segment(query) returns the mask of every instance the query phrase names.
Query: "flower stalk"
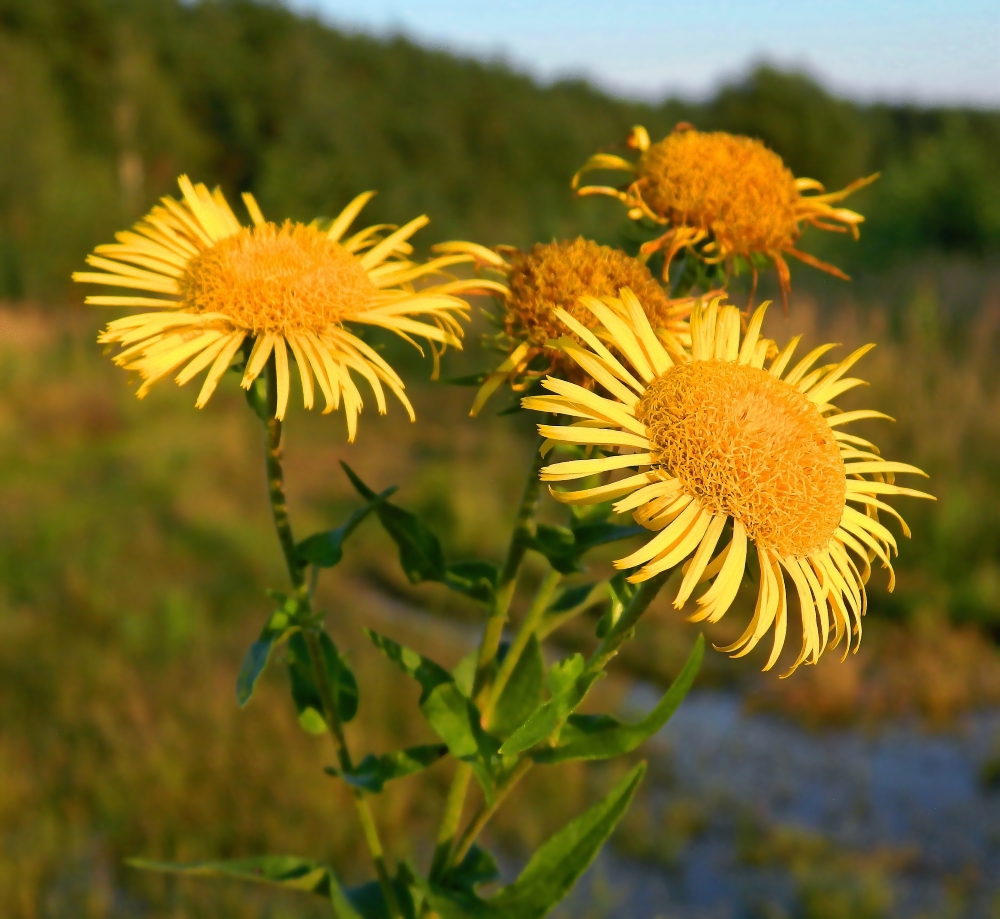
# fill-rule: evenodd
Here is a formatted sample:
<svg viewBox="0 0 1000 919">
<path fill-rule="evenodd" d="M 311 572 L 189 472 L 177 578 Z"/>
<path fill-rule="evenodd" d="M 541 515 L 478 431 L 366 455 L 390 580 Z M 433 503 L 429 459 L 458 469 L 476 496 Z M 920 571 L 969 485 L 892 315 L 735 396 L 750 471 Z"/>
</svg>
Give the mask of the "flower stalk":
<svg viewBox="0 0 1000 919">
<path fill-rule="evenodd" d="M 520 566 L 534 532 L 534 520 L 537 510 L 540 488 L 539 471 L 544 461 L 540 451 L 542 440 L 539 436 L 535 443 L 530 464 L 519 504 L 504 563 L 499 574 L 493 600 L 480 645 L 472 695 L 482 714 L 484 724 L 489 719 L 486 710 L 490 700 L 490 678 L 515 589 Z M 438 879 L 451 862 L 452 849 L 461 819 L 472 771 L 468 763 L 458 762 L 451 784 L 436 842 L 430 873 L 431 881 Z"/>
<path fill-rule="evenodd" d="M 284 556 L 289 576 L 298 599 L 310 607 L 315 583 L 307 584 L 304 568 L 297 556 L 296 546 L 287 507 L 282 460 L 282 423 L 274 414 L 277 398 L 278 372 L 273 354 L 268 361 L 266 372 L 268 413 L 263 422 L 265 429 L 265 454 L 269 496 L 276 533 Z M 340 767 L 343 771 L 352 771 L 353 764 L 339 713 L 338 687 L 331 682 L 324 660 L 319 631 L 313 626 L 304 626 L 302 631 L 323 709 L 324 720 L 328 726 Z M 402 915 L 373 815 L 363 790 L 351 788 L 355 807 L 376 873 L 390 919 L 401 919 Z"/>
</svg>

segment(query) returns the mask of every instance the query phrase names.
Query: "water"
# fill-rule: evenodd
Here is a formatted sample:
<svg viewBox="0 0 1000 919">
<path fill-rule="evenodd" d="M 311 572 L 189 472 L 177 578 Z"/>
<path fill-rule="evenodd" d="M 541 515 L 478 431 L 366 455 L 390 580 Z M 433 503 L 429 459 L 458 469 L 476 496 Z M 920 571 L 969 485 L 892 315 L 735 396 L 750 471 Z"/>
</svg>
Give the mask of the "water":
<svg viewBox="0 0 1000 919">
<path fill-rule="evenodd" d="M 568 915 L 594 915 L 731 919 L 794 916 L 864 919 L 868 916 L 1000 916 L 1000 795 L 981 780 L 984 765 L 996 755 L 1000 726 L 1000 710 L 973 714 L 946 734 L 927 732 L 914 722 L 890 724 L 874 732 L 852 729 L 812 731 L 773 715 L 747 713 L 735 692 L 700 691 L 692 693 L 662 732 L 649 745 L 651 769 L 646 802 L 651 842 L 641 858 L 608 852 L 590 874 Z M 645 709 L 656 699 L 651 689 L 639 688 L 631 701 Z M 679 812 L 697 815 L 680 834 L 669 828 Z"/>
</svg>

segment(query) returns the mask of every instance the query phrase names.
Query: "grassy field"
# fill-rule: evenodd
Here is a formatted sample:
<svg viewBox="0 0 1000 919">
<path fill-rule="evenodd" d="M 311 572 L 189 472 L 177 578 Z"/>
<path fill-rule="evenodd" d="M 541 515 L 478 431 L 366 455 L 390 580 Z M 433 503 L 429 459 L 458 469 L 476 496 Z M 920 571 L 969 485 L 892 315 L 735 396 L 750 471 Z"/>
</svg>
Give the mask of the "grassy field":
<svg viewBox="0 0 1000 919">
<path fill-rule="evenodd" d="M 36 309 L 21 305 L 0 310 L 0 507 L 0 898 L 12 919 L 83 917 L 280 917 L 324 914 L 309 902 L 234 887 L 143 877 L 121 865 L 129 854 L 189 860 L 278 851 L 334 860 L 349 880 L 364 877 L 357 832 L 342 788 L 322 774 L 328 749 L 296 726 L 280 668 L 274 668 L 246 711 L 236 709 L 232 687 L 240 658 L 269 611 L 262 590 L 285 583 L 264 497 L 260 431 L 232 378 L 202 413 L 191 408 L 196 392 L 162 384 L 141 404 L 93 340 L 101 317 L 82 308 Z M 756 674 L 767 649 L 739 664 L 710 653 L 701 680 L 745 686 L 749 704 L 783 711 L 816 725 L 917 714 L 940 726 L 971 706 L 1000 702 L 1000 665 L 991 639 L 1000 633 L 1000 476 L 994 459 L 1000 450 L 1000 288 L 996 274 L 974 265 L 950 264 L 860 281 L 852 297 L 802 291 L 785 320 L 777 309 L 769 318 L 770 335 L 880 345 L 859 368 L 872 385 L 852 399 L 895 415 L 896 425 L 869 423 L 884 453 L 927 468 L 938 503 L 903 507 L 915 538 L 902 542 L 898 590 L 889 596 L 876 569 L 865 646 L 845 665 L 830 657 L 786 681 Z M 287 427 L 287 470 L 292 511 L 300 534 L 339 522 L 356 503 L 336 460 L 346 459 L 375 487 L 400 484 L 399 503 L 421 510 L 440 533 L 451 557 L 498 557 L 529 449 L 529 418 L 465 417 L 472 391 L 419 381 L 429 367 L 412 365 L 410 376 L 419 421 L 411 426 L 397 404 L 386 418 L 364 414 L 357 445 L 346 445 L 342 419 L 293 411 Z M 350 730 L 354 749 L 364 752 L 430 740 L 424 727 L 407 721 L 414 690 L 362 639 L 360 625 L 374 626 L 451 666 L 473 645 L 479 611 L 436 590 L 407 586 L 387 538 L 369 523 L 319 593 L 338 643 L 350 649 L 362 688 L 362 711 Z M 613 779 L 608 770 L 574 764 L 539 772 L 497 822 L 491 838 L 514 858 L 592 800 Z M 661 682 L 675 673 L 695 634 L 661 597 L 595 705 L 614 706 L 634 675 Z M 441 765 L 394 788 L 376 804 L 396 856 L 423 858 L 450 774 Z M 593 637 L 593 618 L 583 617 L 564 634 L 565 647 L 585 646 Z M 717 643 L 743 627 L 745 604 L 709 634 Z M 655 835 L 677 830 L 632 823 L 623 832 Z M 472 347 L 453 367 L 477 366 L 481 358 Z"/>
</svg>

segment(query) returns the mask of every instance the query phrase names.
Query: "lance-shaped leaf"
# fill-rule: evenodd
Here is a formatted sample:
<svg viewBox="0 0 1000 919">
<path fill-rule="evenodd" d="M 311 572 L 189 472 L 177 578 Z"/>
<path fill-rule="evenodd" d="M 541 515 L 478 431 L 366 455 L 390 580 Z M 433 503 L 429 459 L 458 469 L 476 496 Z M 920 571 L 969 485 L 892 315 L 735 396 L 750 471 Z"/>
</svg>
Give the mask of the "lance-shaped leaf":
<svg viewBox="0 0 1000 919">
<path fill-rule="evenodd" d="M 414 584 L 424 581 L 444 581 L 446 569 L 443 551 L 436 535 L 414 514 L 383 500 L 374 508 L 383 527 L 397 545 L 401 565 L 408 579 Z M 378 497 L 374 491 L 366 485 L 346 463 L 340 462 L 356 490 L 371 503 Z"/>
<path fill-rule="evenodd" d="M 426 895 L 430 904 L 442 919 L 542 919 L 567 895 L 592 862 L 626 811 L 645 770 L 645 763 L 640 763 L 623 778 L 602 801 L 568 824 L 543 844 L 530 860 L 516 881 L 489 899 L 482 899 L 470 890 L 450 890 L 437 887 L 428 889 Z"/>
<path fill-rule="evenodd" d="M 483 603 L 489 603 L 493 597 L 500 571 L 495 564 L 478 560 L 450 563 L 445 570 L 444 583 L 453 590 Z"/>
<path fill-rule="evenodd" d="M 434 764 L 448 752 L 447 745 L 433 744 L 412 747 L 378 756 L 369 754 L 349 772 L 327 767 L 326 771 L 330 774 L 339 776 L 352 785 L 373 793 L 381 793 L 386 782 L 411 775 Z"/>
<path fill-rule="evenodd" d="M 491 854 L 477 845 L 473 845 L 466 854 L 461 863 L 449 869 L 442 878 L 440 884 L 441 888 L 450 888 L 460 891 L 473 892 L 476 886 L 496 880 L 501 876 L 495 860 Z"/>
<path fill-rule="evenodd" d="M 622 526 L 606 522 L 584 522 L 576 524 L 573 528 L 543 524 L 539 524 L 529 546 L 544 555 L 555 570 L 563 574 L 570 574 L 584 570 L 581 561 L 583 555 L 596 546 L 648 532 L 640 526 Z"/>
<path fill-rule="evenodd" d="M 619 572 L 607 583 L 611 601 L 607 610 L 598 622 L 596 632 L 598 638 L 603 639 L 617 622 L 619 617 L 638 588 L 627 581 L 625 572 Z"/>
<path fill-rule="evenodd" d="M 555 763 L 573 759 L 603 759 L 621 755 L 632 751 L 664 726 L 687 694 L 700 668 L 704 654 L 704 637 L 700 635 L 682 670 L 657 705 L 637 723 L 625 724 L 607 715 L 570 715 L 560 734 L 560 743 L 556 748 L 543 749 L 532 755 L 536 763 Z"/>
<path fill-rule="evenodd" d="M 507 737 L 523 724 L 542 702 L 545 676 L 545 666 L 539 642 L 536 637 L 532 635 L 520 656 L 495 706 L 489 726 L 492 733 L 499 737 Z"/>
<path fill-rule="evenodd" d="M 327 726 L 323 711 L 323 702 L 317 685 L 312 662 L 305 639 L 300 632 L 292 636 L 288 644 L 287 664 L 291 685 L 291 691 L 300 724 L 308 732 L 316 734 L 325 733 Z M 339 718 L 342 723 L 349 723 L 358 712 L 359 692 L 355 676 L 329 636 L 324 631 L 319 637 L 327 678 L 334 692 Z"/>
<path fill-rule="evenodd" d="M 492 906 L 502 908 L 506 915 L 520 919 L 539 919 L 563 899 L 591 863 L 627 809 L 645 770 L 645 763 L 640 763 L 629 772 L 609 793 L 603 800 L 572 821 L 554 835 L 536 851 L 515 882 L 488 901 Z"/>
<path fill-rule="evenodd" d="M 311 564 L 321 567 L 334 567 L 343 560 L 343 543 L 368 515 L 397 490 L 397 486 L 391 486 L 369 500 L 365 506 L 355 511 L 344 524 L 335 529 L 314 534 L 299 543 L 295 549 L 302 564 Z"/>
<path fill-rule="evenodd" d="M 376 632 L 366 629 L 366 634 L 383 653 L 406 673 L 418 681 L 422 689 L 419 705 L 430 726 L 446 744 L 452 755 L 469 763 L 473 768 L 488 797 L 493 793 L 492 761 L 497 752 L 498 742 L 482 728 L 479 710 L 462 691 L 450 673 L 438 664 Z"/>
<path fill-rule="evenodd" d="M 301 610 L 299 601 L 277 592 L 270 592 L 271 597 L 281 603 L 281 607 L 272 613 L 256 641 L 251 644 L 243 658 L 236 682 L 236 696 L 238 705 L 242 708 L 246 705 L 252 696 L 259 678 L 267 664 L 272 648 L 281 641 L 293 626 L 296 616 Z"/>
<path fill-rule="evenodd" d="M 336 919 L 365 919 L 351 904 L 330 867 L 318 862 L 293 856 L 262 856 L 248 859 L 183 864 L 141 859 L 130 859 L 125 863 L 138 869 L 200 877 L 233 879 L 265 884 L 311 893 L 331 900 Z"/>
<path fill-rule="evenodd" d="M 499 749 L 502 756 L 514 755 L 529 749 L 553 735 L 582 701 L 592 684 L 602 674 L 586 671 L 582 655 L 576 654 L 552 668 L 549 675 L 551 698 L 536 709 Z"/>
<path fill-rule="evenodd" d="M 385 500 L 386 491 L 377 496 L 346 463 L 341 463 L 353 486 L 371 505 L 384 529 L 397 545 L 401 565 L 410 583 L 417 584 L 427 581 L 443 583 L 451 589 L 484 603 L 491 602 L 498 577 L 498 568 L 493 564 L 478 560 L 463 561 L 447 564 L 440 541 L 434 532 L 415 514 Z"/>
</svg>

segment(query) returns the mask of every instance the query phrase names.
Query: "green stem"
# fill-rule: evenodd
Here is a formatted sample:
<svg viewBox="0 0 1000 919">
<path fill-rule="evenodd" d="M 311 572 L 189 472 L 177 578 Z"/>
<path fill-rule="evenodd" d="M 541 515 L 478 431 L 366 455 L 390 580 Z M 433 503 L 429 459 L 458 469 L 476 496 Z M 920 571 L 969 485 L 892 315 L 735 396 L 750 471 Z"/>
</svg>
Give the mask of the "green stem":
<svg viewBox="0 0 1000 919">
<path fill-rule="evenodd" d="M 484 695 L 488 688 L 491 673 L 515 588 L 520 566 L 534 532 L 534 522 L 540 490 L 539 471 L 544 461 L 539 449 L 544 438 L 538 437 L 519 505 L 505 560 L 499 574 L 493 603 L 487 620 L 479 654 L 473 690 L 473 699 L 479 706 L 486 700 Z"/>
<path fill-rule="evenodd" d="M 670 572 L 666 571 L 644 582 L 623 611 L 618 621 L 605 637 L 589 658 L 584 670 L 584 675 L 600 672 L 617 653 L 624 641 L 629 637 L 638 621 L 669 577 Z M 497 789 L 492 804 L 483 803 L 454 848 L 451 863 L 459 863 L 505 799 L 517 784 L 530 770 L 533 764 L 530 754 L 525 754 L 507 778 Z M 562 723 L 554 731 L 552 736 L 557 736 Z"/>
<path fill-rule="evenodd" d="M 275 527 L 291 581 L 297 592 L 301 591 L 305 581 L 303 567 L 298 558 L 288 512 L 287 501 L 284 489 L 284 476 L 282 462 L 282 422 L 274 417 L 277 405 L 276 369 L 273 354 L 267 365 L 267 397 L 268 415 L 265 423 L 265 455 L 268 491 Z"/>
<path fill-rule="evenodd" d="M 437 838 L 430 871 L 430 880 L 438 880 L 446 868 L 450 858 L 452 846 L 461 818 L 470 781 L 473 773 L 470 765 L 459 760 L 449 791 Z"/>
<path fill-rule="evenodd" d="M 498 671 L 482 710 L 482 721 L 488 724 L 501 695 L 511 676 L 523 652 L 541 620 L 562 577 L 558 571 L 550 569 L 545 576 L 519 629 Z"/>
<path fill-rule="evenodd" d="M 287 507 L 282 460 L 282 424 L 274 417 L 277 402 L 276 368 L 272 354 L 267 366 L 267 395 L 268 415 L 265 421 L 265 453 L 269 495 L 275 527 L 284 556 L 290 579 L 301 600 L 311 604 L 312 589 L 306 584 L 304 567 L 297 557 L 296 546 Z M 324 659 L 318 630 L 306 627 L 303 631 L 324 714 L 342 770 L 351 770 L 352 762 L 339 714 L 338 689 L 331 683 Z M 390 919 L 403 919 L 371 809 L 362 789 L 351 788 L 355 806 L 386 904 Z"/>
<path fill-rule="evenodd" d="M 532 767 L 533 763 L 531 759 L 526 757 L 519 762 L 501 785 L 496 788 L 493 800 L 489 805 L 484 801 L 457 843 L 451 861 L 456 864 L 460 863 L 482 831 L 503 802 L 513 789 Z"/>
<path fill-rule="evenodd" d="M 481 708 L 486 705 L 491 673 L 514 592 L 521 563 L 534 532 L 534 519 L 537 508 L 540 486 L 538 473 L 544 461 L 539 450 L 543 439 L 539 436 L 534 445 L 531 462 L 519 504 L 504 563 L 499 573 L 497 585 L 478 654 L 472 697 Z M 430 875 L 432 881 L 438 880 L 450 862 L 452 848 L 459 825 L 472 772 L 468 764 L 459 762 L 449 792 L 432 860 Z"/>
</svg>

